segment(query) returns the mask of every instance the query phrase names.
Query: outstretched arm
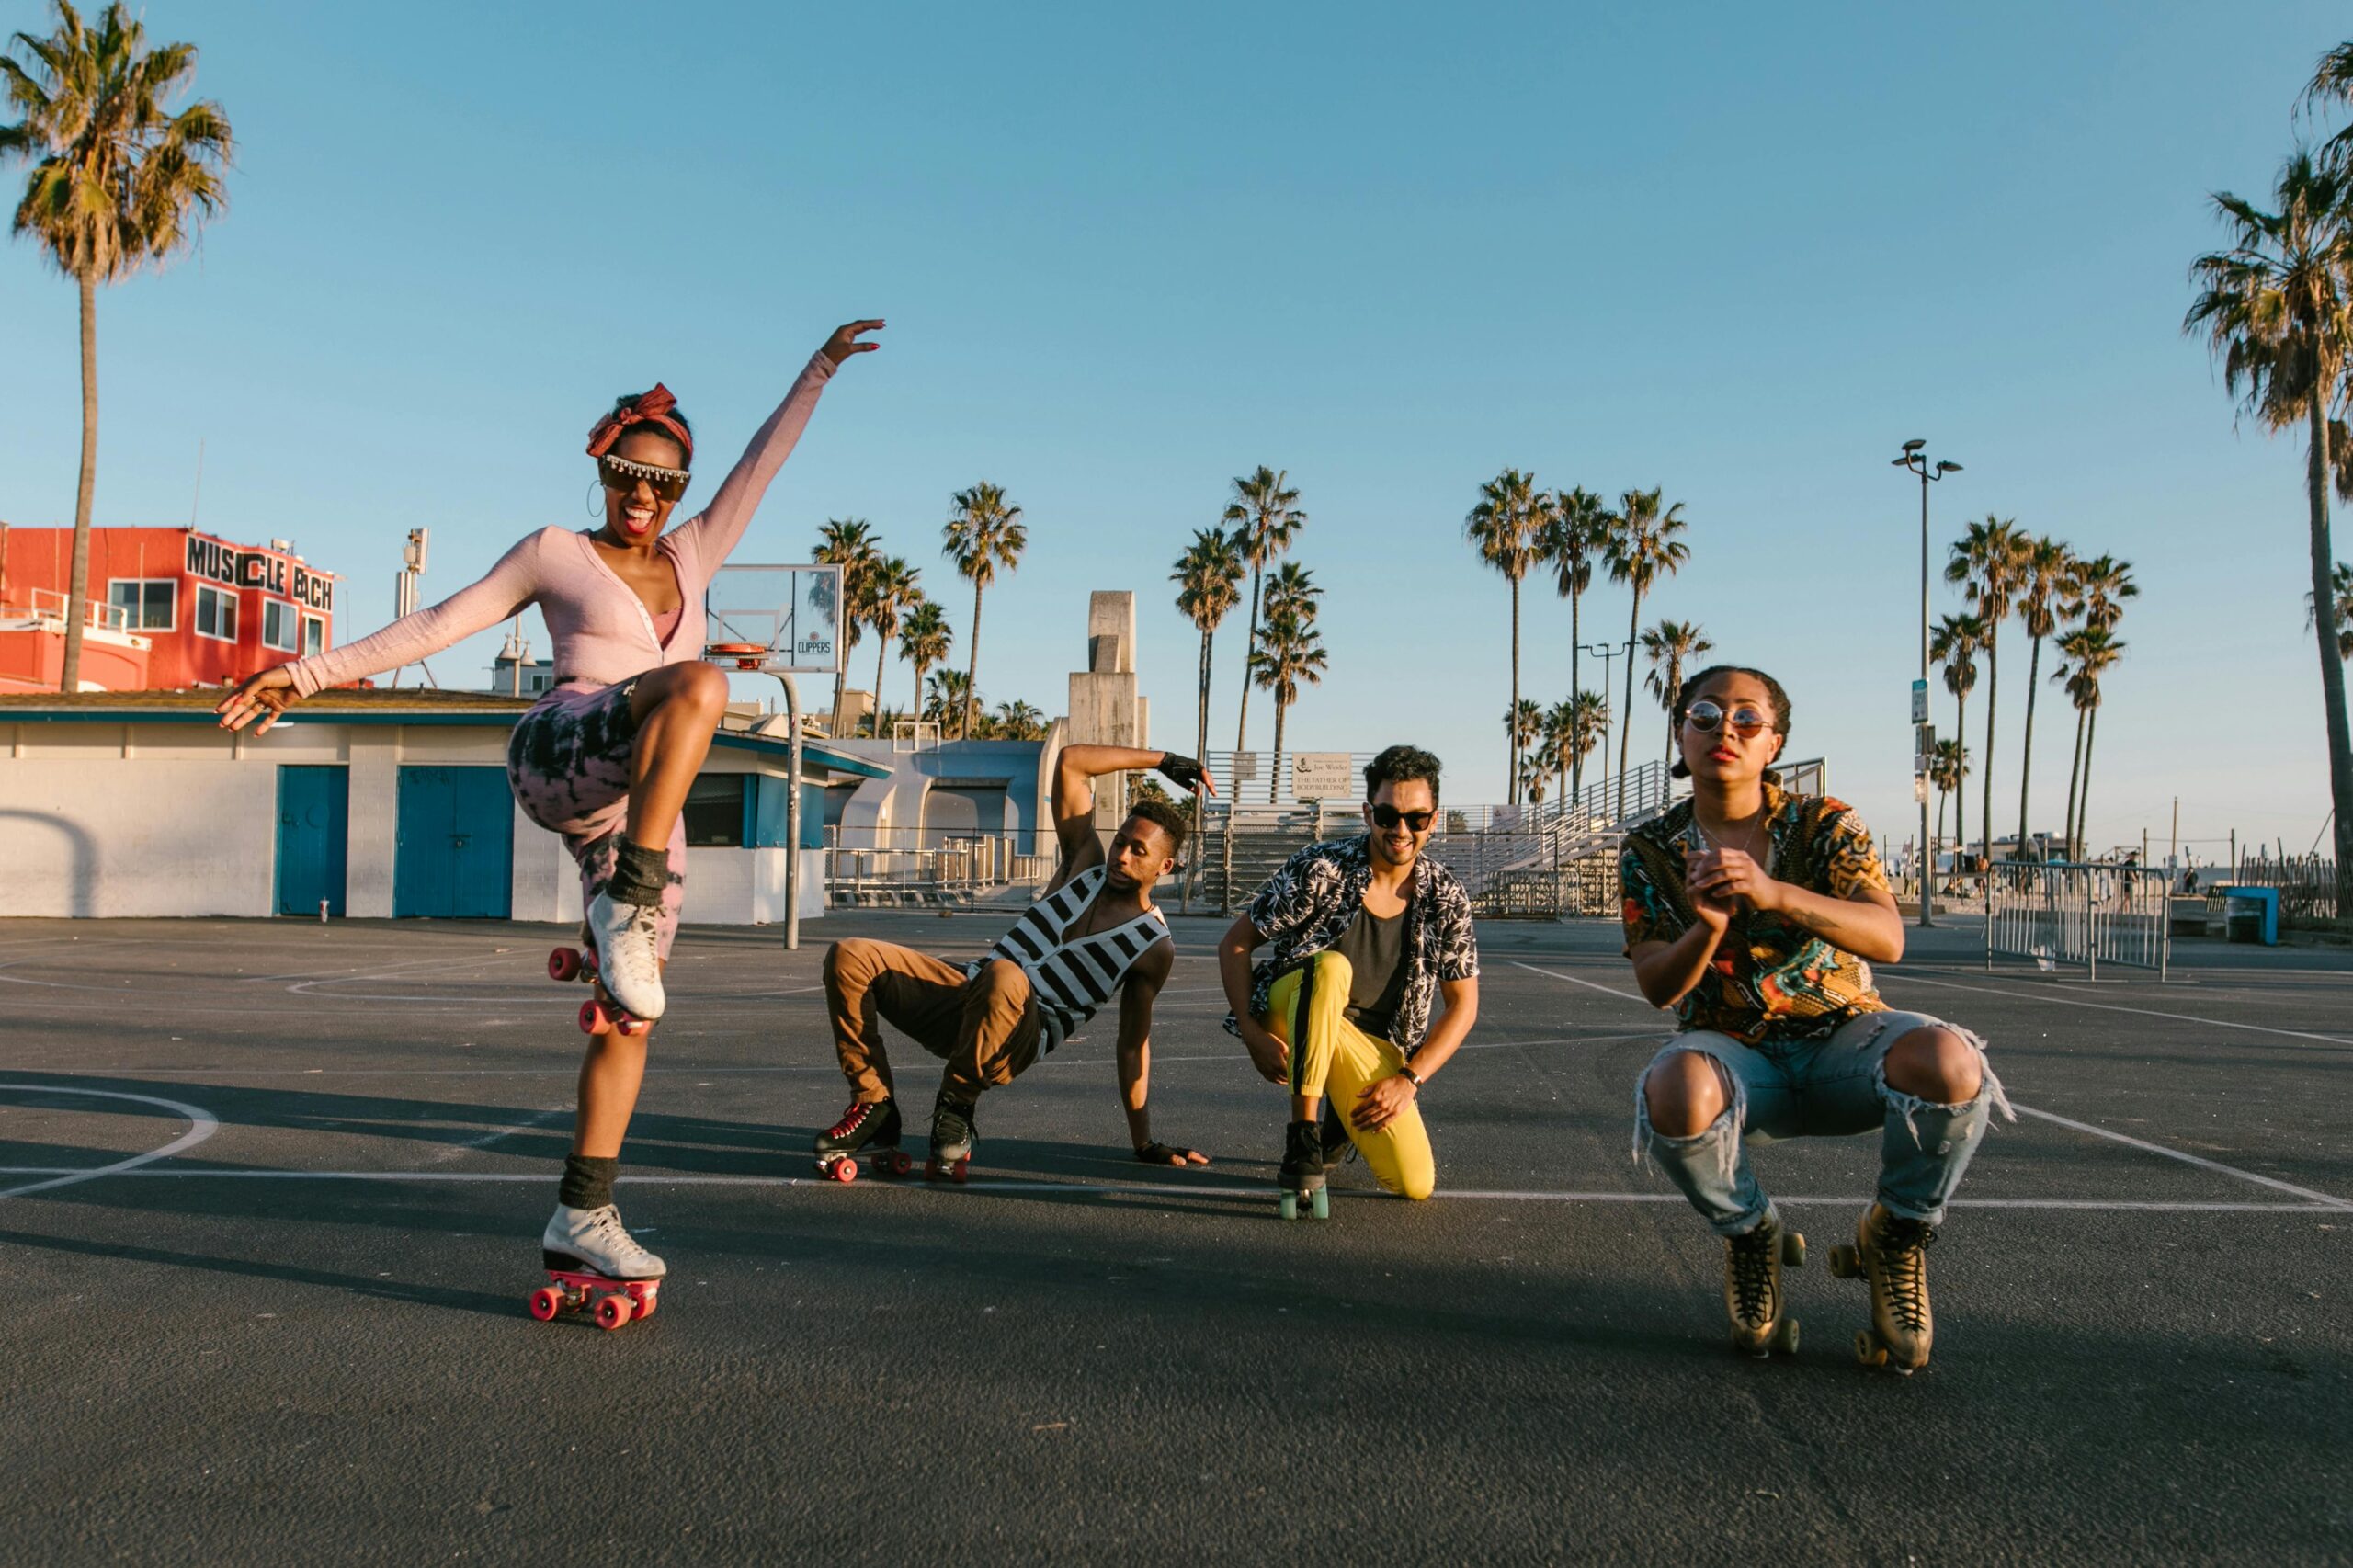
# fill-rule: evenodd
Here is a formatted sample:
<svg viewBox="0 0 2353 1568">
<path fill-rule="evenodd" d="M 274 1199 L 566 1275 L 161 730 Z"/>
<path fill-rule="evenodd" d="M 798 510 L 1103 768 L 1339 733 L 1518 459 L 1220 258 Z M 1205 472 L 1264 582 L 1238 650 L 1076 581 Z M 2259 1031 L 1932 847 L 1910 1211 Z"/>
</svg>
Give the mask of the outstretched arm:
<svg viewBox="0 0 2353 1568">
<path fill-rule="evenodd" d="M 880 319 L 851 322 L 836 329 L 802 369 L 780 404 L 755 434 L 743 455 L 702 511 L 671 533 L 678 548 L 691 552 L 699 573 L 708 580 L 739 541 L 772 480 L 789 457 L 813 415 L 824 387 L 838 367 L 853 355 L 873 351 L 880 344 L 859 341 L 859 335 L 883 328 Z"/>
<path fill-rule="evenodd" d="M 367 638 L 265 670 L 244 680 L 216 706 L 222 727 L 238 731 L 259 717 L 254 734 L 265 733 L 288 706 L 320 690 L 424 659 L 517 614 L 538 597 L 542 580 L 541 555 L 546 529 L 517 543 L 482 579 L 438 604 L 403 618 Z"/>
<path fill-rule="evenodd" d="M 1090 744 L 1065 745 L 1056 758 L 1051 803 L 1059 852 L 1058 867 L 1048 892 L 1061 887 L 1081 872 L 1105 862 L 1104 851 L 1092 822 L 1095 802 L 1094 779 L 1110 773 L 1155 768 L 1183 788 L 1214 790 L 1198 762 L 1173 753 L 1136 748 Z"/>
<path fill-rule="evenodd" d="M 1149 1043 L 1154 1002 L 1172 971 L 1174 945 L 1164 938 L 1136 961 L 1122 987 L 1117 1057 L 1121 1098 L 1137 1159 L 1152 1164 L 1185 1166 L 1208 1165 L 1208 1157 L 1194 1150 L 1155 1142 L 1152 1138 L 1148 1104 L 1150 1059 Z"/>
</svg>

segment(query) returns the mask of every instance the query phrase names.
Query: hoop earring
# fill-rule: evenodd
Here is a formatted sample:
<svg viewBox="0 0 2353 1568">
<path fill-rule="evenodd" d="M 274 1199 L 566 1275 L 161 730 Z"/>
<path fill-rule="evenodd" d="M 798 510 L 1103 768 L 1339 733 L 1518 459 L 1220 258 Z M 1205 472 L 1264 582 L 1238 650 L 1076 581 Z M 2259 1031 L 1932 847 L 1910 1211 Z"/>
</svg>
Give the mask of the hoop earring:
<svg viewBox="0 0 2353 1568">
<path fill-rule="evenodd" d="M 598 491 L 602 489 L 601 480 L 592 480 L 586 500 L 587 513 L 593 517 L 601 517 L 603 514 L 602 509 L 598 505 Z"/>
</svg>

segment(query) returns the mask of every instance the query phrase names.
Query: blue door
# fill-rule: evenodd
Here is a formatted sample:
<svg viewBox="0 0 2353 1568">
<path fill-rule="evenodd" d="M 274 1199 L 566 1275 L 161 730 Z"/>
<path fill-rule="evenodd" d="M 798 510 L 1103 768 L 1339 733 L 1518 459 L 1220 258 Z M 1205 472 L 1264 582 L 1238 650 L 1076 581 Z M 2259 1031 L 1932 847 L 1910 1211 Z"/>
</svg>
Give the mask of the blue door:
<svg viewBox="0 0 2353 1568">
<path fill-rule="evenodd" d="M 504 768 L 494 767 L 402 767 L 399 777 L 394 907 L 395 916 L 506 918 L 511 911 L 512 796 Z"/>
<path fill-rule="evenodd" d="M 276 869 L 276 912 L 280 915 L 315 915 L 323 901 L 332 915 L 345 915 L 347 829 L 348 769 L 343 766 L 280 766 L 278 770 L 278 824 Z"/>
</svg>

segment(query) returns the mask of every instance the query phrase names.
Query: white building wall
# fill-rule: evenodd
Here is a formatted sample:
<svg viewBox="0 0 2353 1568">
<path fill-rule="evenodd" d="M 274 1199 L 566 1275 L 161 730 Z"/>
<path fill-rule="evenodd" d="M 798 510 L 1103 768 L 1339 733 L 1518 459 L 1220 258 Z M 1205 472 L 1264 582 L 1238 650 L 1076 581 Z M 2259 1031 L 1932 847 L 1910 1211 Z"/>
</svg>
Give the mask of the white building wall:
<svg viewBox="0 0 2353 1568">
<path fill-rule="evenodd" d="M 506 731 L 456 726 L 284 724 L 257 738 L 196 723 L 0 722 L 0 865 L 8 868 L 13 887 L 0 915 L 52 917 L 257 916 L 274 914 L 278 764 L 346 764 L 349 768 L 346 899 L 347 916 L 386 918 L 392 914 L 399 769 L 404 765 L 504 766 Z M 688 920 L 713 924 L 781 923 L 784 915 L 784 850 L 691 849 Z M 516 920 L 575 923 L 582 915 L 577 869 L 561 841 L 515 808 L 511 914 Z M 801 917 L 813 919 L 824 912 L 823 852 L 802 852 Z M 757 771 L 752 759 L 715 755 L 714 770 Z"/>
</svg>

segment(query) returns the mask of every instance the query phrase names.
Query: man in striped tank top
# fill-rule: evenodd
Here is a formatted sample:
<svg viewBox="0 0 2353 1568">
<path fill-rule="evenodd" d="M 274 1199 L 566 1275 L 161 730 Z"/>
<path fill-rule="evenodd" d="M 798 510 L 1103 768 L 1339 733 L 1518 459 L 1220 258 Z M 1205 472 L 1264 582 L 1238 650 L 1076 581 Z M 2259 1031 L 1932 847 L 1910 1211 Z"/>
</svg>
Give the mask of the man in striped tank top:
<svg viewBox="0 0 2353 1568">
<path fill-rule="evenodd" d="M 1198 760 L 1157 750 L 1069 744 L 1057 755 L 1052 803 L 1060 856 L 1056 874 L 1040 898 L 982 959 L 961 967 L 895 944 L 852 937 L 830 946 L 823 972 L 835 1047 L 855 1097 L 840 1121 L 815 1140 L 820 1166 L 899 1144 L 903 1125 L 878 1023 L 886 1019 L 946 1063 L 932 1119 L 926 1175 L 962 1179 L 972 1145 L 975 1105 L 984 1088 L 1003 1085 L 1069 1039 L 1116 994 L 1120 999 L 1117 1076 L 1136 1156 L 1154 1165 L 1206 1165 L 1206 1155 L 1152 1140 L 1148 1108 L 1149 1040 L 1154 1002 L 1171 971 L 1175 946 L 1150 891 L 1176 864 L 1188 828 L 1185 814 L 1164 801 L 1140 801 L 1123 820 L 1107 852 L 1093 824 L 1095 778 L 1112 773 L 1155 768 L 1184 790 L 1211 789 Z"/>
</svg>

